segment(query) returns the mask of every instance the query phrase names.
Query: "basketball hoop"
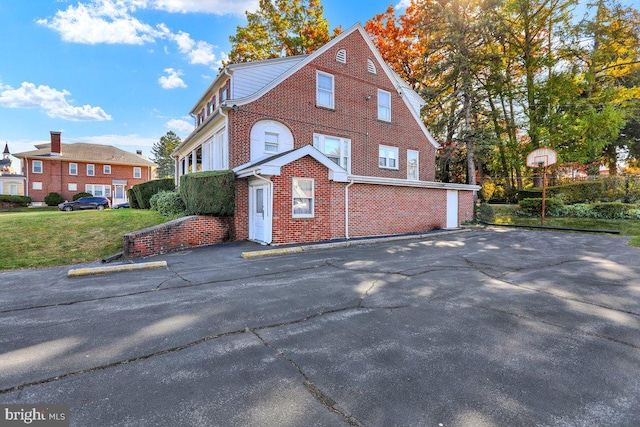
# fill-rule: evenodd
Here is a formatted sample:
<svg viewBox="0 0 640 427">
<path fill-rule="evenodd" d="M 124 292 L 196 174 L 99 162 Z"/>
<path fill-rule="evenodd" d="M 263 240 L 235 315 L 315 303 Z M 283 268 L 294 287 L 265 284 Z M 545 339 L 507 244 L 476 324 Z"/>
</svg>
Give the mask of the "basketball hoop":
<svg viewBox="0 0 640 427">
<path fill-rule="evenodd" d="M 545 217 L 546 184 L 546 179 L 547 167 L 557 163 L 557 154 L 553 149 L 547 148 L 539 148 L 528 154 L 526 161 L 527 167 L 537 168 L 544 167 L 543 176 L 542 202 L 541 225 L 544 225 Z"/>
</svg>

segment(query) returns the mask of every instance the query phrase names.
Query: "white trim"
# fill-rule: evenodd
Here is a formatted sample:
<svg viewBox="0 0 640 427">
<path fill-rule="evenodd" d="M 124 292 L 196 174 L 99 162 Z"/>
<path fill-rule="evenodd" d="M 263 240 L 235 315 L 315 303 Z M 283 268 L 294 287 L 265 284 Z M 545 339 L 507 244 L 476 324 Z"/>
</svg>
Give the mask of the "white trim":
<svg viewBox="0 0 640 427">
<path fill-rule="evenodd" d="M 73 176 L 77 176 L 78 174 L 78 163 L 72 162 L 70 162 L 69 165 L 69 175 Z M 75 173 L 72 173 L 71 166 L 74 165 L 75 165 Z"/>
<path fill-rule="evenodd" d="M 86 167 L 86 175 L 89 176 L 95 176 L 95 164 L 87 164 Z M 92 173 L 89 173 L 89 168 L 92 167 Z"/>
<path fill-rule="evenodd" d="M 292 218 L 315 218 L 315 178 L 296 177 L 292 177 L 292 192 L 291 196 L 292 206 Z M 311 181 L 311 197 L 306 197 L 303 199 L 310 199 L 311 201 L 310 213 L 301 213 L 295 214 L 295 199 L 296 199 L 294 190 L 296 181 Z"/>
<path fill-rule="evenodd" d="M 322 153 L 311 145 L 305 146 L 291 151 L 283 155 L 277 156 L 271 160 L 254 166 L 254 162 L 246 163 L 235 168 L 233 170 L 238 178 L 244 178 L 254 176 L 255 174 L 264 175 L 280 175 L 282 166 L 286 165 L 305 156 L 309 155 L 329 169 L 329 179 L 338 182 L 347 182 L 347 171 L 328 158 Z"/>
<path fill-rule="evenodd" d="M 427 181 L 420 181 L 391 178 L 386 178 L 367 176 L 357 176 L 351 175 L 347 178 L 352 182 L 359 184 L 387 185 L 439 189 L 471 191 L 479 191 L 482 187 L 478 185 L 459 184 Z"/>
<path fill-rule="evenodd" d="M 141 179 L 142 177 L 141 168 L 139 167 L 133 167 L 133 178 L 136 179 Z M 136 170 L 137 168 L 139 172 L 139 176 L 136 176 Z"/>
<path fill-rule="evenodd" d="M 110 164 L 104 164 L 103 167 L 103 174 L 108 175 L 110 175 L 112 169 Z M 108 173 L 107 170 L 107 166 L 108 168 Z"/>
<path fill-rule="evenodd" d="M 399 170 L 399 147 L 390 146 L 382 144 L 379 144 L 379 152 L 378 161 L 380 158 L 380 150 L 383 149 L 387 151 L 387 155 L 385 157 L 387 165 L 384 166 L 380 165 L 380 160 L 378 163 L 379 168 L 382 169 Z M 388 163 L 391 158 L 389 155 L 390 152 L 395 152 L 395 166 L 389 166 Z"/>
<path fill-rule="evenodd" d="M 316 106 L 328 108 L 333 109 L 335 108 L 335 77 L 333 74 L 327 73 L 316 69 Z M 320 102 L 319 92 L 321 89 L 319 85 L 319 77 L 321 76 L 330 77 L 331 81 L 331 100 L 330 104 L 324 104 Z M 326 89 L 322 89 L 322 90 L 326 92 Z"/>
<path fill-rule="evenodd" d="M 43 172 L 43 166 L 44 164 L 42 160 L 32 160 L 32 168 L 31 172 L 35 174 L 42 174 Z M 37 161 L 40 165 L 40 170 L 39 172 L 35 171 L 35 165 Z"/>
<path fill-rule="evenodd" d="M 382 89 L 377 89 L 377 119 L 383 121 L 388 122 L 392 122 L 392 98 L 391 93 Z M 381 93 L 388 95 L 388 106 L 384 105 L 381 105 Z M 388 118 L 380 117 L 380 110 L 381 106 L 384 108 L 388 108 Z"/>
<path fill-rule="evenodd" d="M 407 179 L 412 180 L 419 180 L 419 169 L 420 161 L 419 163 L 420 154 L 419 150 L 407 149 Z M 409 177 L 409 165 L 410 167 L 409 160 L 409 153 L 411 152 L 416 153 L 416 177 L 414 178 Z"/>
</svg>

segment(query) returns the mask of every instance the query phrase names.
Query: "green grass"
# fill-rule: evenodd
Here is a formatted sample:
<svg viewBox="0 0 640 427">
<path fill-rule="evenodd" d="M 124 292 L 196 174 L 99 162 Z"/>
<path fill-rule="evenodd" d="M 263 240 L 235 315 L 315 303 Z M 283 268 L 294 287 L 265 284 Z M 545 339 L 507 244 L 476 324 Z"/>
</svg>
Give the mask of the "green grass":
<svg viewBox="0 0 640 427">
<path fill-rule="evenodd" d="M 640 220 L 621 220 L 599 219 L 575 218 L 567 218 L 545 217 L 545 226 L 572 228 L 606 230 L 619 231 L 621 235 L 629 236 L 633 236 L 629 243 L 632 246 L 640 247 Z M 494 212 L 494 222 L 498 224 L 535 225 L 540 225 L 541 221 L 540 217 L 534 218 L 526 218 L 515 216 L 515 205 L 491 205 Z"/>
<path fill-rule="evenodd" d="M 0 235 L 2 239 L 0 246 L 0 269 L 36 268 L 92 262 L 122 251 L 124 234 L 166 222 L 165 218 L 155 211 L 132 209 L 107 210 L 101 211 L 94 210 L 67 212 L 43 208 L 0 213 Z"/>
</svg>

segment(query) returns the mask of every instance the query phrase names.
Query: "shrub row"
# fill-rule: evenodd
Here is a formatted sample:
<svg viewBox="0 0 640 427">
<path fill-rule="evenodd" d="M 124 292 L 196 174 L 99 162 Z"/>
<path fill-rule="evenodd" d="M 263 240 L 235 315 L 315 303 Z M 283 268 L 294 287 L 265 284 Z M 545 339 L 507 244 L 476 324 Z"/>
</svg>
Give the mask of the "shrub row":
<svg viewBox="0 0 640 427">
<path fill-rule="evenodd" d="M 173 219 L 181 217 L 185 215 L 185 205 L 179 193 L 172 191 L 160 191 L 151 197 L 150 202 L 150 209 L 155 210 L 165 217 Z"/>
<path fill-rule="evenodd" d="M 31 198 L 26 196 L 6 195 L 0 195 L 0 202 L 2 202 L 14 204 L 18 204 L 23 207 L 27 207 L 31 202 Z"/>
<path fill-rule="evenodd" d="M 585 204 L 583 203 L 565 205 L 560 201 L 553 198 L 545 199 L 545 215 L 559 217 L 589 218 L 602 219 L 640 219 L 640 206 L 632 204 L 617 202 L 609 202 Z M 540 216 L 542 199 L 540 198 L 533 198 L 531 199 L 525 199 L 520 202 L 520 209 L 517 214 L 524 216 Z"/>
<path fill-rule="evenodd" d="M 144 209 L 150 209 L 150 200 L 152 196 L 160 191 L 173 191 L 175 188 L 175 184 L 173 178 L 165 178 L 149 181 L 134 185 L 131 190 L 134 190 L 128 194 L 133 193 L 134 197 L 129 199 L 132 207 Z M 132 200 L 136 201 L 132 204 Z"/>
</svg>

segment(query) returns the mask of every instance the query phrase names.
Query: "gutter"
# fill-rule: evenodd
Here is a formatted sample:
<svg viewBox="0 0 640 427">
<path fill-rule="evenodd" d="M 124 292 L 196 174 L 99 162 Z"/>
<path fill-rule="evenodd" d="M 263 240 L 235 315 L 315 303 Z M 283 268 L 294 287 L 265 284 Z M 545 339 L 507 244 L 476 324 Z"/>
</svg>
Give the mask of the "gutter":
<svg viewBox="0 0 640 427">
<path fill-rule="evenodd" d="M 452 190 L 475 191 L 479 191 L 482 187 L 478 185 L 459 184 L 428 181 L 418 181 L 390 178 L 384 178 L 368 176 L 357 176 L 351 175 L 347 178 L 355 183 L 363 184 L 386 185 L 410 187 L 428 188 Z"/>
<path fill-rule="evenodd" d="M 349 184 L 345 187 L 345 239 L 349 240 L 350 239 L 349 234 L 349 187 L 355 183 L 355 181 L 351 180 Z"/>
</svg>

